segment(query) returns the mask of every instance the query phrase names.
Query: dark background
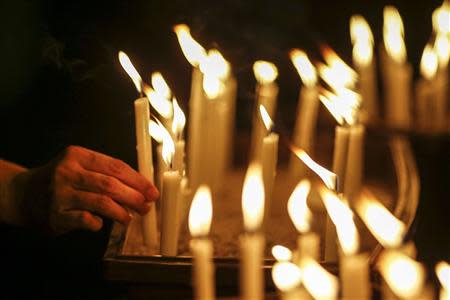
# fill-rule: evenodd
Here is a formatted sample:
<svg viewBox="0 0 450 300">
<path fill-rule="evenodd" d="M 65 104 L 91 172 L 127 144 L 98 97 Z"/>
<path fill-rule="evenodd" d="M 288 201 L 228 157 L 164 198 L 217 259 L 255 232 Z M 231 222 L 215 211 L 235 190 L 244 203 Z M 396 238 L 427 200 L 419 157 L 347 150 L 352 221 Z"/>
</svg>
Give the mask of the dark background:
<svg viewBox="0 0 450 300">
<path fill-rule="evenodd" d="M 393 4 L 398 8 L 404 20 L 409 61 L 417 69 L 422 50 L 431 33 L 431 13 L 442 1 L 428 1 L 308 1 L 304 0 L 252 1 L 227 0 L 223 1 L 123 1 L 116 0 L 104 1 L 50 1 L 0 0 L 0 138 L 0 157 L 32 168 L 45 163 L 70 144 L 81 145 L 119 158 L 135 166 L 133 101 L 136 97 L 134 86 L 118 64 L 117 51 L 125 50 L 146 81 L 152 71 L 160 70 L 187 112 L 191 68 L 180 51 L 172 26 L 183 21 L 190 25 L 193 34 L 206 48 L 217 47 L 230 62 L 239 81 L 238 102 L 238 129 L 249 130 L 253 99 L 254 82 L 251 67 L 255 59 L 272 60 L 279 68 L 280 97 L 278 123 L 288 130 L 292 127 L 300 81 L 287 56 L 292 47 L 305 48 L 316 61 L 320 58 L 317 48 L 322 43 L 329 43 L 347 62 L 351 62 L 351 48 L 348 24 L 350 16 L 356 13 L 362 14 L 371 25 L 377 44 L 381 42 L 382 10 L 386 4 Z M 59 238 L 45 238 L 20 229 L 4 228 L 0 237 L 1 258 L 0 268 L 11 273 L 9 281 L 0 283 L 12 293 L 41 293 L 48 298 L 55 293 L 64 293 L 68 289 L 81 293 L 98 284 L 100 261 L 107 238 L 107 228 L 101 234 L 75 233 Z M 423 139 L 417 136 L 415 140 L 420 168 L 424 168 L 426 186 L 422 188 L 422 198 L 439 198 L 440 203 L 448 203 L 449 161 L 449 143 L 447 137 Z M 420 241 L 422 258 L 431 262 L 449 256 L 448 237 L 448 222 L 433 220 L 433 215 L 427 215 L 433 226 L 418 226 L 428 236 Z M 24 282 L 27 288 L 16 289 L 18 282 Z M 432 149 L 422 148 L 424 144 L 433 144 Z"/>
</svg>

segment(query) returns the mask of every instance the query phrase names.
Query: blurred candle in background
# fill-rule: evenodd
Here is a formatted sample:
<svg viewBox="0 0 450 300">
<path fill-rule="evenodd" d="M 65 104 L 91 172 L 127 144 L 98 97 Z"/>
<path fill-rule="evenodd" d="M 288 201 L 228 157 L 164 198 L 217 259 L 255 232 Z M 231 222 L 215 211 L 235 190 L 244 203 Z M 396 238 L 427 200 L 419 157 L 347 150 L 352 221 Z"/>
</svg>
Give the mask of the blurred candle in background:
<svg viewBox="0 0 450 300">
<path fill-rule="evenodd" d="M 449 300 L 450 298 L 450 265 L 446 262 L 442 261 L 437 264 L 435 268 L 436 274 L 441 285 L 442 286 L 440 292 L 439 296 L 439 300 Z"/>
</svg>

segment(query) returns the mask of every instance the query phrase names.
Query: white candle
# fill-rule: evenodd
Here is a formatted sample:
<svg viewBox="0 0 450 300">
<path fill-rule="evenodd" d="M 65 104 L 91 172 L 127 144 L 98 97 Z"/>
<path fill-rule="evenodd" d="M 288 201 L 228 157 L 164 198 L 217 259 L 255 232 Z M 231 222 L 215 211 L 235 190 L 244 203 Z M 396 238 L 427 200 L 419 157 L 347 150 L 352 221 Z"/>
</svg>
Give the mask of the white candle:
<svg viewBox="0 0 450 300">
<path fill-rule="evenodd" d="M 345 175 L 345 171 L 347 163 L 348 155 L 348 147 L 349 141 L 350 131 L 349 127 L 340 126 L 336 126 L 335 129 L 334 147 L 333 154 L 333 163 L 332 168 L 333 172 L 337 175 L 338 179 L 338 185 L 337 190 L 341 193 L 344 189 Z"/>
<path fill-rule="evenodd" d="M 349 140 L 347 157 L 346 162 L 344 185 L 344 189 L 343 190 L 345 199 L 349 202 L 351 207 L 356 201 L 361 191 L 363 175 L 364 157 L 364 142 L 365 130 L 364 126 L 359 124 L 349 127 Z"/>
<path fill-rule="evenodd" d="M 208 187 L 202 184 L 198 189 L 194 197 L 189 214 L 189 229 L 193 238 L 190 243 L 190 247 L 193 257 L 193 268 L 192 266 L 194 291 L 195 299 L 202 300 L 211 300 L 215 298 L 214 281 L 214 267 L 212 262 L 213 250 L 213 246 L 211 241 L 206 237 L 209 233 L 212 219 L 212 208 L 211 193 Z"/>
<path fill-rule="evenodd" d="M 249 166 L 244 183 L 242 195 L 242 204 L 244 220 L 244 227 L 247 232 L 239 237 L 241 258 L 240 269 L 240 286 L 242 299 L 263 299 L 264 291 L 264 276 L 262 266 L 263 265 L 265 241 L 264 237 L 259 231 L 263 220 L 264 212 L 264 188 L 262 180 L 262 173 L 260 165 L 254 163 Z"/>
<path fill-rule="evenodd" d="M 368 255 L 364 254 L 356 254 L 354 255 L 342 255 L 339 262 L 339 271 L 340 277 L 342 284 L 342 299 L 349 299 L 347 300 L 356 299 L 367 300 L 371 299 L 370 271 L 369 268 L 369 259 Z"/>
<path fill-rule="evenodd" d="M 449 104 L 448 102 L 449 92 L 449 82 L 448 67 L 450 56 L 450 37 L 445 33 L 439 30 L 438 31 L 435 39 L 434 48 L 439 60 L 439 68 L 438 73 L 436 77 L 438 109 L 439 115 L 439 122 L 440 126 L 439 130 L 448 130 L 450 124 L 448 121 L 447 109 Z M 448 14 L 449 7 L 447 4 L 447 16 Z"/>
<path fill-rule="evenodd" d="M 293 49 L 290 54 L 291 59 L 301 78 L 303 83 L 303 85 L 299 93 L 296 119 L 293 134 L 293 141 L 294 145 L 305 150 L 305 151 L 313 154 L 314 138 L 317 120 L 318 108 L 317 74 L 314 67 L 308 58 L 305 52 L 298 49 Z M 305 176 L 306 169 L 304 165 L 299 162 L 292 154 L 288 165 L 292 177 L 298 179 Z"/>
</svg>

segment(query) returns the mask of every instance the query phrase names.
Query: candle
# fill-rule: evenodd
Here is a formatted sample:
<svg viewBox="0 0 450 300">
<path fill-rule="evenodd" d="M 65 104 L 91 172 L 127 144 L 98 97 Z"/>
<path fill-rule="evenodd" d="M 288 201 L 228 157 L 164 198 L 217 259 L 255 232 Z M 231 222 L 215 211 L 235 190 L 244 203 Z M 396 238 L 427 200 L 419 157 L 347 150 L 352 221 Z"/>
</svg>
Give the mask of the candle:
<svg viewBox="0 0 450 300">
<path fill-rule="evenodd" d="M 374 41 L 372 32 L 368 23 L 361 15 L 356 15 L 351 17 L 350 22 L 350 32 L 353 45 L 353 62 L 356 68 L 358 75 L 358 79 L 359 91 L 362 97 L 363 103 L 363 110 L 367 115 L 369 121 L 373 121 L 378 118 L 378 90 L 377 86 L 375 62 L 373 56 L 373 45 Z"/>
<path fill-rule="evenodd" d="M 281 292 L 281 299 L 286 300 L 311 299 L 304 289 L 300 287 L 301 280 L 302 276 L 300 268 L 296 265 L 290 262 L 278 262 L 273 265 L 272 271 L 272 277 L 274 282 L 276 286 Z"/>
<path fill-rule="evenodd" d="M 272 197 L 275 178 L 276 174 L 276 170 L 278 157 L 278 144 L 279 138 L 278 134 L 272 132 L 273 127 L 273 123 L 268 113 L 263 105 L 260 105 L 259 109 L 262 120 L 267 131 L 266 137 L 264 136 L 262 145 L 261 156 L 262 167 L 264 188 L 265 188 L 265 210 L 264 208 L 265 216 L 264 221 L 266 222 L 269 220 L 272 203 Z"/>
<path fill-rule="evenodd" d="M 265 108 L 270 119 L 274 120 L 276 109 L 276 103 L 278 92 L 278 87 L 275 81 L 278 75 L 278 71 L 275 65 L 266 61 L 256 61 L 253 65 L 254 74 L 257 81 L 256 92 L 256 103 L 253 121 L 252 132 L 252 137 L 250 151 L 250 156 L 252 160 L 260 161 L 262 145 L 266 130 L 260 120 L 260 108 L 262 104 Z"/>
<path fill-rule="evenodd" d="M 288 262 L 292 260 L 293 259 L 293 255 L 291 250 L 288 248 L 280 245 L 276 245 L 272 248 L 271 252 L 274 258 L 279 262 Z"/>
<path fill-rule="evenodd" d="M 192 267 L 194 291 L 195 299 L 204 300 L 211 300 L 215 298 L 214 267 L 212 262 L 213 248 L 211 240 L 207 237 L 210 230 L 212 219 L 212 211 L 211 190 L 205 185 L 201 185 L 197 190 L 191 205 L 189 213 L 189 230 L 192 237 L 190 244 L 190 248 L 193 258 L 193 263 Z"/>
<path fill-rule="evenodd" d="M 442 300 L 449 300 L 450 298 L 450 265 L 446 262 L 442 261 L 437 264 L 435 269 L 436 273 L 437 276 L 442 287 L 440 291 L 439 299 Z"/>
<path fill-rule="evenodd" d="M 264 217 L 264 188 L 262 180 L 262 172 L 260 164 L 252 163 L 248 168 L 242 192 L 242 204 L 245 233 L 240 236 L 240 254 L 241 258 L 240 269 L 240 286 L 242 299 L 263 299 L 264 291 L 264 276 L 262 268 L 265 242 L 264 235 L 259 231 Z"/>
<path fill-rule="evenodd" d="M 168 170 L 163 173 L 161 192 L 161 232 L 160 247 L 161 255 L 166 256 L 176 256 L 177 254 L 178 239 L 179 235 L 178 228 L 179 230 L 180 202 L 179 194 L 180 188 L 181 176 L 178 171 L 173 170 L 172 166 L 173 156 L 175 149 L 174 143 L 169 133 L 165 130 L 163 133 L 163 137 L 162 154 L 164 161 L 168 167 Z"/>
<path fill-rule="evenodd" d="M 384 47 L 382 47 L 380 55 L 381 59 L 381 68 L 384 87 L 386 92 L 385 97 L 385 114 L 386 120 L 390 126 L 403 129 L 408 129 L 411 123 L 411 83 L 413 71 L 411 66 L 406 61 L 406 49 L 404 41 L 404 29 L 401 17 L 397 9 L 391 5 L 384 8 L 384 20 L 383 31 Z"/>
<path fill-rule="evenodd" d="M 449 88 L 448 67 L 450 56 L 450 36 L 440 33 L 438 33 L 435 40 L 434 46 L 434 50 L 438 57 L 439 63 L 439 67 L 438 72 L 436 76 L 436 90 L 438 106 L 438 110 L 440 114 L 440 118 L 443 118 L 445 116 L 442 112 L 446 112 L 448 106 Z M 444 119 L 441 124 L 440 130 L 448 130 L 448 119 Z"/>
<path fill-rule="evenodd" d="M 341 201 L 332 191 L 321 189 L 321 195 L 330 218 L 335 226 L 342 254 L 341 253 L 339 271 L 341 282 L 342 299 L 370 299 L 371 295 L 369 269 L 369 257 L 364 254 L 357 254 L 359 247 L 359 237 L 356 226 L 353 219 L 353 213 L 345 202 Z"/>
<path fill-rule="evenodd" d="M 144 87 L 144 92 L 147 96 L 152 106 L 155 110 L 161 117 L 162 122 L 165 128 L 170 128 L 173 116 L 173 105 L 171 99 L 172 93 L 168 85 L 160 72 L 155 72 L 151 74 L 151 81 L 153 89 L 149 87 Z"/>
<path fill-rule="evenodd" d="M 320 237 L 315 233 L 310 231 L 311 225 L 312 214 L 307 205 L 307 197 L 310 191 L 311 185 L 308 180 L 304 179 L 297 184 L 288 201 L 287 207 L 290 218 L 299 234 L 297 241 L 297 245 L 296 262 L 298 263 L 303 257 L 308 256 L 316 260 L 319 260 L 320 248 Z"/>
<path fill-rule="evenodd" d="M 293 134 L 293 144 L 309 153 L 313 153 L 314 141 L 314 135 L 316 127 L 318 110 L 317 72 L 304 51 L 298 49 L 294 49 L 290 53 L 291 60 L 300 76 L 304 86 L 300 89 L 296 119 Z M 305 168 L 292 154 L 289 163 L 289 169 L 292 177 L 298 179 L 305 176 Z"/>
<path fill-rule="evenodd" d="M 318 262 L 308 256 L 302 259 L 300 266 L 302 273 L 302 277 L 303 283 L 307 290 L 313 297 L 315 299 L 326 300 L 330 300 L 337 299 L 338 291 L 339 284 L 337 278 L 325 270 Z"/>
<path fill-rule="evenodd" d="M 394 250 L 383 251 L 378 260 L 377 266 L 384 280 L 383 282 L 382 291 L 383 299 L 395 299 L 395 297 L 399 297 L 401 299 L 432 299 L 434 298 L 423 297 L 424 293 L 425 279 L 425 270 L 423 266 L 406 255 Z"/>
<path fill-rule="evenodd" d="M 150 110 L 148 100 L 142 97 L 134 101 L 135 117 L 136 146 L 138 161 L 138 171 L 148 180 L 153 182 L 153 166 L 151 140 L 148 131 Z M 157 247 L 157 222 L 156 207 L 154 203 L 151 202 L 149 211 L 146 215 L 142 217 L 142 228 L 144 243 L 149 247 Z M 119 60 L 122 66 L 132 80 L 140 94 L 142 94 L 142 87 L 143 85 L 142 78 L 132 64 L 128 56 L 124 52 L 120 51 L 119 54 Z"/>
<path fill-rule="evenodd" d="M 178 104 L 177 100 L 173 97 L 173 112 L 174 110 L 172 125 L 172 133 L 175 138 L 175 146 L 174 161 L 173 166 L 175 171 L 176 169 L 183 177 L 185 168 L 184 160 L 185 154 L 185 142 L 183 136 L 183 132 L 186 121 L 185 115 Z"/>
</svg>

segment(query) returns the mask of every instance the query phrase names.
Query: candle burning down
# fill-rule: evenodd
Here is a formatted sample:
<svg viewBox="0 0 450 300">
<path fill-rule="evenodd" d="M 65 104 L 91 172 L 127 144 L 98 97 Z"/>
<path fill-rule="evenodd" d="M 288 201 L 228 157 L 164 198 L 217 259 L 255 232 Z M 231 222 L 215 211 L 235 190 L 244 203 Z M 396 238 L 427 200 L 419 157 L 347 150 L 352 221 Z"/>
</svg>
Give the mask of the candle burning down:
<svg viewBox="0 0 450 300">
<path fill-rule="evenodd" d="M 429 80 L 433 78 L 435 76 L 438 69 L 438 57 L 433 48 L 430 44 L 427 44 L 423 52 L 423 53 L 420 64 L 420 70 L 423 77 Z"/>
<path fill-rule="evenodd" d="M 406 47 L 404 41 L 404 27 L 402 19 L 399 12 L 395 7 L 391 6 L 385 6 L 383 13 L 384 18 L 383 29 L 383 35 L 384 45 L 387 52 L 389 56 L 393 58 L 397 63 L 402 63 L 406 61 Z"/>
<path fill-rule="evenodd" d="M 118 56 L 121 65 L 126 72 L 132 80 L 138 92 L 140 93 L 142 92 L 142 88 L 143 82 L 141 77 L 133 65 L 131 61 L 126 53 L 122 51 L 119 51 Z"/>
<path fill-rule="evenodd" d="M 373 48 L 374 40 L 372 32 L 368 23 L 363 17 L 359 15 L 351 16 L 350 23 L 350 32 L 351 38 L 353 45 L 353 59 L 357 64 L 365 66 L 371 63 L 373 56 Z"/>
<path fill-rule="evenodd" d="M 299 267 L 293 263 L 284 261 L 285 262 L 279 262 L 274 265 L 272 269 L 272 277 L 276 287 L 282 291 L 286 292 L 292 290 L 298 286 L 301 282 L 302 278 L 302 273 Z"/>
<path fill-rule="evenodd" d="M 195 195 L 192 201 L 191 207 L 189 213 L 189 219 L 188 221 L 190 234 L 194 237 L 204 237 L 208 235 L 210 230 L 212 219 L 212 205 L 211 192 L 208 186 L 202 184 L 197 190 Z"/>
<path fill-rule="evenodd" d="M 256 79 L 259 84 L 269 84 L 276 80 L 276 79 L 278 75 L 278 71 L 275 65 L 272 63 L 266 61 L 258 60 L 260 61 L 256 61 L 253 65 L 253 71 Z"/>
<path fill-rule="evenodd" d="M 310 258 L 306 257 L 301 262 L 301 266 L 303 281 L 304 284 L 309 293 L 316 299 L 327 299 L 329 300 L 337 298 L 338 290 L 338 282 L 337 278 L 328 272 L 318 263 L 314 260 Z"/>
<path fill-rule="evenodd" d="M 291 195 L 288 201 L 287 207 L 289 216 L 298 232 L 303 233 L 307 233 L 310 229 L 310 225 L 312 217 L 312 214 L 310 210 L 307 205 L 307 197 L 309 193 L 311 186 L 310 182 L 307 180 L 301 180 L 297 185 Z"/>
<path fill-rule="evenodd" d="M 318 79 L 316 70 L 314 66 L 309 59 L 306 53 L 299 49 L 293 49 L 290 53 L 290 57 L 292 62 L 298 73 L 302 81 L 305 86 L 311 87 L 316 85 Z"/>
<path fill-rule="evenodd" d="M 378 267 L 384 279 L 396 296 L 408 298 L 414 299 L 413 298 L 418 296 L 424 285 L 425 281 L 425 271 L 423 266 L 406 255 L 396 251 L 386 251 L 388 252 L 383 252 L 379 259 Z"/>
<path fill-rule="evenodd" d="M 389 212 L 382 204 L 375 200 L 365 197 L 356 204 L 356 209 L 359 215 L 369 230 L 383 247 L 388 248 L 394 248 L 399 246 L 403 241 L 406 231 L 405 225 Z"/>
<path fill-rule="evenodd" d="M 347 204 L 343 201 L 337 197 L 337 195 L 330 191 L 324 188 L 319 191 L 324 202 L 327 212 L 335 226 L 340 244 L 344 254 L 349 255 L 355 254 L 359 248 L 359 237 L 356 226 L 353 219 L 353 213 Z"/>
<path fill-rule="evenodd" d="M 244 226 L 247 232 L 252 232 L 257 231 L 260 227 L 262 223 L 264 214 L 264 202 L 265 200 L 264 187 L 262 179 L 262 172 L 260 164 L 253 163 L 248 168 L 244 182 L 242 194 L 242 206 L 243 212 Z"/>
<path fill-rule="evenodd" d="M 264 124 L 267 131 L 270 132 L 272 131 L 273 127 L 274 124 L 267 111 L 263 105 L 260 105 L 259 108 L 261 118 Z"/>
<path fill-rule="evenodd" d="M 274 258 L 279 262 L 287 262 L 292 260 L 292 251 L 286 247 L 280 245 L 276 245 L 272 248 L 271 252 Z"/>
</svg>

